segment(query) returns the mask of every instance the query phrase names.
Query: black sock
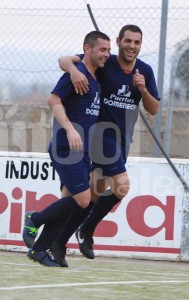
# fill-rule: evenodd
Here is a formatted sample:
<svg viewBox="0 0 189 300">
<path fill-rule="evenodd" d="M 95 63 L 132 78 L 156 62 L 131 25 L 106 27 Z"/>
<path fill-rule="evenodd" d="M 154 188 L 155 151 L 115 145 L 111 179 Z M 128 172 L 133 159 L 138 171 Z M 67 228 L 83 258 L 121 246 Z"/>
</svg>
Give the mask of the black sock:
<svg viewBox="0 0 189 300">
<path fill-rule="evenodd" d="M 45 250 L 50 249 L 52 242 L 58 233 L 61 229 L 64 223 L 66 222 L 67 218 L 61 219 L 63 220 L 57 222 L 53 222 L 51 223 L 45 224 L 40 234 L 33 247 L 33 250 L 37 252 L 43 251 L 47 251 Z"/>
<path fill-rule="evenodd" d="M 69 239 L 85 219 L 88 215 L 92 208 L 93 208 L 94 204 L 95 203 L 91 202 L 90 203 L 87 208 L 78 210 L 77 212 L 72 213 L 70 217 L 68 218 L 59 231 L 59 233 L 56 229 L 54 236 L 54 240 L 57 240 L 55 241 L 63 246 L 65 246 Z M 56 237 L 55 235 L 56 233 Z"/>
<path fill-rule="evenodd" d="M 72 212 L 76 211 L 81 208 L 71 196 L 67 197 L 65 197 L 58 200 L 50 205 L 46 208 L 40 212 L 36 212 L 32 214 L 32 220 L 36 227 L 39 228 L 41 225 L 53 222 L 56 222 L 60 220 L 68 217 Z"/>
<path fill-rule="evenodd" d="M 90 213 L 86 219 L 82 224 L 81 227 L 81 231 L 86 233 L 93 234 L 97 225 L 108 213 L 114 206 L 115 205 L 121 201 L 115 194 L 110 194 L 110 190 L 106 190 L 103 195 L 99 197 L 98 201 L 97 202 L 92 209 Z"/>
</svg>

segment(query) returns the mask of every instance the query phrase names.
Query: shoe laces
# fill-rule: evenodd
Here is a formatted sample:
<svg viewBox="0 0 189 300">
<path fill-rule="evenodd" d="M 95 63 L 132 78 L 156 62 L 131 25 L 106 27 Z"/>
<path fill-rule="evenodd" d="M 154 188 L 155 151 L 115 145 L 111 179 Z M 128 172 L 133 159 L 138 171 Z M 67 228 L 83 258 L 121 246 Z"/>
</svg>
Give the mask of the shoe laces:
<svg viewBox="0 0 189 300">
<path fill-rule="evenodd" d="M 46 252 L 47 257 L 48 256 L 51 261 L 54 261 L 54 257 L 50 249 L 47 249 Z"/>
<path fill-rule="evenodd" d="M 25 226 L 26 229 L 27 227 L 30 231 L 29 230 L 29 234 L 33 234 L 37 235 L 38 233 L 38 228 L 29 226 Z"/>
</svg>

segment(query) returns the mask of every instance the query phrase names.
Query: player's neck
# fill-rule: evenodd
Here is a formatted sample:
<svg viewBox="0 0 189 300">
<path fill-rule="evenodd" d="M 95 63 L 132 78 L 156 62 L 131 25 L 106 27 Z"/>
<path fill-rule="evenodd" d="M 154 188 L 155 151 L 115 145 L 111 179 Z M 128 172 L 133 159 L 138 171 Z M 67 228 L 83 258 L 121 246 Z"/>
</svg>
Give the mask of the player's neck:
<svg viewBox="0 0 189 300">
<path fill-rule="evenodd" d="M 135 59 L 132 61 L 127 61 L 123 60 L 120 56 L 117 56 L 117 59 L 119 64 L 122 69 L 126 74 L 129 73 L 127 74 L 131 73 L 135 65 L 136 61 L 136 59 Z"/>
<path fill-rule="evenodd" d="M 87 61 L 84 57 L 82 61 L 83 63 L 86 67 L 90 74 L 95 78 L 96 78 L 95 73 L 96 73 L 96 69 L 98 68 L 94 67 L 89 61 Z"/>
</svg>

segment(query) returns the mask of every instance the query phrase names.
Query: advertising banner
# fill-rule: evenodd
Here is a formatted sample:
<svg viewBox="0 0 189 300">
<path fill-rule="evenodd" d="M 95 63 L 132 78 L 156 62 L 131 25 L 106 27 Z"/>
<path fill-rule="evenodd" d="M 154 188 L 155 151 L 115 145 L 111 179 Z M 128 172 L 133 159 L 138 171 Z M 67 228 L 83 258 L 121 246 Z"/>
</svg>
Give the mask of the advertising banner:
<svg viewBox="0 0 189 300">
<path fill-rule="evenodd" d="M 177 260 L 181 260 L 181 240 L 183 221 L 183 204 L 185 195 L 183 186 L 165 159 L 134 158 L 130 157 L 127 164 L 127 169 L 130 180 L 131 187 L 127 196 L 117 205 L 112 210 L 99 224 L 95 231 L 94 240 L 95 255 L 106 255 L 139 258 Z M 10 153 L 0 152 L 0 249 L 5 249 L 17 251 L 26 251 L 27 249 L 22 240 L 22 233 L 24 221 L 24 215 L 26 211 L 32 210 L 40 211 L 54 201 L 60 198 L 60 189 L 59 178 L 52 165 L 48 154 L 32 153 Z M 186 175 L 189 163 L 188 164 L 184 161 L 175 160 L 175 165 L 182 176 Z M 74 234 L 67 245 L 69 253 L 79 253 L 78 245 Z"/>
</svg>

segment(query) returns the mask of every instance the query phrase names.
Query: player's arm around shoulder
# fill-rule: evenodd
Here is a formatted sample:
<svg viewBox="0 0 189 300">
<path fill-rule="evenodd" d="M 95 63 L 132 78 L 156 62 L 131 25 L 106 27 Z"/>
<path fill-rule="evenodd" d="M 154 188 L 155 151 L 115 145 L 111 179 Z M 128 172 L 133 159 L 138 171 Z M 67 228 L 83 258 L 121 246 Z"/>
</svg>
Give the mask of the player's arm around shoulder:
<svg viewBox="0 0 189 300">
<path fill-rule="evenodd" d="M 74 86 L 76 93 L 82 95 L 88 91 L 88 81 L 85 75 L 77 69 L 76 65 L 75 65 L 76 63 L 81 61 L 81 59 L 79 56 L 75 55 L 76 56 L 63 56 L 58 59 L 59 66 L 62 70 L 67 72 L 70 74 L 70 78 Z"/>
<path fill-rule="evenodd" d="M 81 58 L 77 55 L 73 55 L 75 56 L 61 56 L 58 60 L 59 65 L 60 69 L 64 71 L 69 73 L 74 69 L 76 68 L 74 64 L 81 61 Z"/>
</svg>

